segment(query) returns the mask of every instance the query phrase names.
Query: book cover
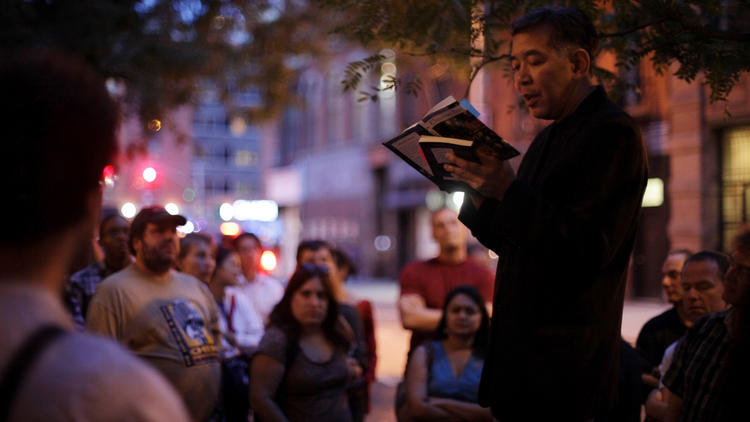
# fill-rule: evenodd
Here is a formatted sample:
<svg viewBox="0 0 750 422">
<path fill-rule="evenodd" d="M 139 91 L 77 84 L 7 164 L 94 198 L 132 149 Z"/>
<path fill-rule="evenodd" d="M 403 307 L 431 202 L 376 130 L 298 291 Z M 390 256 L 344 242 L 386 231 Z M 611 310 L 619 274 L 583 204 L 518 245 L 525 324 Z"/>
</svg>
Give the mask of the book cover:
<svg viewBox="0 0 750 422">
<path fill-rule="evenodd" d="M 430 136 L 421 136 L 419 140 L 419 146 L 423 153 L 425 158 L 433 173 L 434 181 L 442 190 L 452 192 L 458 190 L 463 191 L 467 191 L 468 186 L 451 175 L 448 171 L 444 169 L 443 165 L 449 162 L 446 156 L 449 151 L 459 157 L 469 161 L 479 162 L 479 158 L 472 147 L 473 141 L 453 138 Z"/>
<path fill-rule="evenodd" d="M 447 161 L 445 155 L 451 150 L 456 156 L 472 161 L 479 162 L 477 151 L 482 151 L 503 161 L 519 155 L 518 151 L 477 118 L 478 112 L 465 100 L 458 102 L 452 97 L 448 97 L 429 110 L 423 119 L 417 122 L 392 139 L 383 143 L 388 148 L 443 190 L 452 192 L 457 190 L 468 191 L 472 189 L 465 184 L 457 180 L 442 168 Z"/>
</svg>

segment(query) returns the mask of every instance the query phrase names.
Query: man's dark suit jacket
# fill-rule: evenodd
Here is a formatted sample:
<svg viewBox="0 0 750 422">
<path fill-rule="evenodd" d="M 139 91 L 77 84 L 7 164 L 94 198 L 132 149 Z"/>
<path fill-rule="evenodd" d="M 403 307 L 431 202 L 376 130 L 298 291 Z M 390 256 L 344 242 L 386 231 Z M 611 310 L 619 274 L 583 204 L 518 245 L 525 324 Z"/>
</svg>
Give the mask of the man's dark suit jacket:
<svg viewBox="0 0 750 422">
<path fill-rule="evenodd" d="M 479 398 L 481 404 L 490 407 L 498 420 L 585 420 L 611 407 L 617 393 L 621 320 L 627 271 L 647 176 L 647 153 L 638 129 L 630 117 L 607 99 L 604 89 L 597 86 L 570 116 L 545 128 L 532 142 L 521 164 L 516 178 L 501 201 L 486 200 L 477 211 L 470 200 L 465 200 L 459 218 L 484 245 L 499 254 L 500 260 L 496 276 L 490 348 L 483 372 Z"/>
</svg>

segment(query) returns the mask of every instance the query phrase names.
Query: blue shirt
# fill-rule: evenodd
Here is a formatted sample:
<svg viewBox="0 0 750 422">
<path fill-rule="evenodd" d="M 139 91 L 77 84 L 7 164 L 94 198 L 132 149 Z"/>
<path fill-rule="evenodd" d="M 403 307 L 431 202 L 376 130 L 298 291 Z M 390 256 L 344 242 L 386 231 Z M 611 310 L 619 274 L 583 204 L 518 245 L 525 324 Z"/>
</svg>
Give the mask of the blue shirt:
<svg viewBox="0 0 750 422">
<path fill-rule="evenodd" d="M 88 306 L 99 284 L 111 273 L 105 269 L 103 264 L 98 263 L 94 263 L 73 274 L 65 288 L 65 292 L 64 296 L 67 307 L 72 316 L 77 329 L 82 332 L 85 328 L 85 319 Z"/>
<path fill-rule="evenodd" d="M 432 349 L 432 361 L 429 369 L 428 396 L 433 397 L 448 398 L 473 403 L 477 403 L 480 379 L 484 362 L 484 359 L 472 354 L 468 362 L 458 377 L 454 375 L 451 365 L 441 341 L 433 341 L 425 344 L 425 347 Z"/>
</svg>

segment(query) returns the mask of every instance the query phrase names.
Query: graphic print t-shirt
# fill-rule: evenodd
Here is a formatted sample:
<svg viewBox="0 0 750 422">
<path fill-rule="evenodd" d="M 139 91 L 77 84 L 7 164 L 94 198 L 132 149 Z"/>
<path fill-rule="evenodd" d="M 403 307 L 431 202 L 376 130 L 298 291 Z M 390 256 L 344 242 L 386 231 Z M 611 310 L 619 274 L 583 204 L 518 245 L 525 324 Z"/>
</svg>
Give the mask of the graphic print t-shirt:
<svg viewBox="0 0 750 422">
<path fill-rule="evenodd" d="M 167 281 L 150 278 L 132 265 L 107 278 L 99 287 L 90 305 L 87 320 L 87 330 L 113 338 L 158 369 L 174 386 L 182 397 L 194 420 L 204 420 L 212 411 L 218 398 L 220 382 L 218 312 L 214 299 L 205 284 L 190 276 L 172 270 Z"/>
</svg>

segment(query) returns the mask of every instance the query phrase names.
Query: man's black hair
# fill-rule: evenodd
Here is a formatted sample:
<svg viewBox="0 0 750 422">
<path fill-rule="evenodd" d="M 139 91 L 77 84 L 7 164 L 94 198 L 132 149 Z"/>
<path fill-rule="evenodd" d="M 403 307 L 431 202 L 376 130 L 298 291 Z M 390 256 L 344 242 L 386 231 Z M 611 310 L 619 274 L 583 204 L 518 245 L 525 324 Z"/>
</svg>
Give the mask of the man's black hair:
<svg viewBox="0 0 750 422">
<path fill-rule="evenodd" d="M 0 238 L 0 246 L 28 246 L 53 236 L 65 228 L 77 223 L 88 213 L 88 199 L 99 187 L 103 169 L 113 159 L 117 149 L 116 134 L 120 117 L 118 106 L 109 95 L 101 78 L 85 63 L 62 53 L 49 50 L 31 50 L 0 60 L 0 142 L 2 161 L 0 165 L 0 190 L 3 196 L 3 220 L 7 222 Z"/>
<path fill-rule="evenodd" d="M 571 45 L 585 49 L 593 61 L 598 45 L 598 34 L 592 22 L 586 14 L 578 8 L 570 7 L 556 7 L 548 6 L 535 9 L 514 21 L 512 25 L 512 36 L 532 29 L 543 26 L 550 30 L 549 38 L 550 46 L 556 49 L 561 49 L 567 46 Z"/>
<path fill-rule="evenodd" d="M 238 250 L 240 242 L 244 239 L 248 238 L 254 240 L 256 244 L 258 249 L 262 249 L 262 244 L 259 238 L 254 234 L 250 232 L 243 232 L 236 237 L 232 241 L 232 247 L 236 250 Z"/>
<path fill-rule="evenodd" d="M 125 220 L 115 209 L 115 211 L 111 210 L 107 210 L 101 214 L 98 235 L 100 239 L 103 235 L 105 227 L 109 222 L 117 218 Z"/>
<path fill-rule="evenodd" d="M 705 250 L 694 254 L 688 257 L 683 265 L 683 272 L 688 267 L 688 263 L 710 261 L 716 263 L 718 267 L 720 276 L 723 278 L 729 267 L 730 263 L 730 259 L 726 254 L 719 252 Z"/>
<path fill-rule="evenodd" d="M 348 272 L 348 275 L 353 275 L 357 273 L 357 268 L 350 256 L 345 252 L 342 249 L 334 248 L 330 250 L 334 261 L 337 268 L 347 268 Z"/>
<path fill-rule="evenodd" d="M 296 261 L 299 263 L 302 252 L 306 250 L 316 251 L 322 249 L 327 249 L 332 252 L 333 248 L 328 242 L 321 240 L 305 240 L 301 242 L 298 246 L 296 254 Z"/>
</svg>

